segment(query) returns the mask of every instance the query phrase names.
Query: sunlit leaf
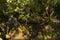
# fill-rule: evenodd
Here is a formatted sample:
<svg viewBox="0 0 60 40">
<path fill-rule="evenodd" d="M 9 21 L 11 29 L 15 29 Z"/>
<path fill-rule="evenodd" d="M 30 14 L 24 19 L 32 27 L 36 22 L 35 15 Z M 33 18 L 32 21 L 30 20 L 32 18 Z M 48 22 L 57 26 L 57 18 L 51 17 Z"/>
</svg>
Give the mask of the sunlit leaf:
<svg viewBox="0 0 60 40">
<path fill-rule="evenodd" d="M 10 37 L 10 35 L 8 34 L 6 34 L 6 38 L 9 39 Z"/>
<path fill-rule="evenodd" d="M 3 40 L 1 37 L 0 40 Z"/>
</svg>

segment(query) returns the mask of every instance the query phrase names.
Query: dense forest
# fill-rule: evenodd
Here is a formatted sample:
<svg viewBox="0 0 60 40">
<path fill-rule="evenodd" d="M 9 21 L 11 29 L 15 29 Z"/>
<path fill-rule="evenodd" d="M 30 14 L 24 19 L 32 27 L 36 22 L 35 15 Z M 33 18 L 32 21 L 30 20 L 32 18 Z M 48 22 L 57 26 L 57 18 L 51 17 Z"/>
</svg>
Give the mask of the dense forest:
<svg viewBox="0 0 60 40">
<path fill-rule="evenodd" d="M 60 40 L 60 0 L 0 0 L 0 40 Z"/>
</svg>

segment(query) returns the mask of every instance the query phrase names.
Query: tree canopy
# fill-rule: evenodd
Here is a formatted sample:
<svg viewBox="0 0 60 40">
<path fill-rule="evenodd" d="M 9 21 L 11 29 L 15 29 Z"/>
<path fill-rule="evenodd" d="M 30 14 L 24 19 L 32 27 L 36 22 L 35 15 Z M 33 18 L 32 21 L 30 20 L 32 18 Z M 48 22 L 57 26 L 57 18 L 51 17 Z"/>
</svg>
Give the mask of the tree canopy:
<svg viewBox="0 0 60 40">
<path fill-rule="evenodd" d="M 14 38 L 18 35 L 21 35 L 17 38 L 21 38 L 25 40 L 25 39 L 32 40 L 59 40 L 60 38 L 60 1 L 58 0 L 0 0 L 0 38 L 2 38 L 4 40 L 17 40 Z M 17 32 L 16 30 L 17 28 Z M 19 26 L 16 26 L 17 25 Z M 16 36 L 13 36 L 14 35 Z"/>
</svg>

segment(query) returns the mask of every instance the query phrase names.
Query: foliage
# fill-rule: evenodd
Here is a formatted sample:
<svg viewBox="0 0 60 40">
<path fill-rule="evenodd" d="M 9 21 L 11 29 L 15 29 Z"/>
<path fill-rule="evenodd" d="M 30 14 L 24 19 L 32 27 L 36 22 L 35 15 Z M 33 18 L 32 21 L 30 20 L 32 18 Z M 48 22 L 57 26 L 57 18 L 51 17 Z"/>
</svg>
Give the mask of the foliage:
<svg viewBox="0 0 60 40">
<path fill-rule="evenodd" d="M 12 39 L 13 40 L 13 37 L 12 36 L 15 35 L 16 36 L 16 35 L 20 35 L 21 38 L 21 35 L 24 35 L 24 36 L 22 36 L 22 37 L 24 39 L 24 38 L 27 38 L 28 40 L 31 40 L 32 39 L 32 40 L 59 40 L 60 37 L 60 29 L 59 28 L 60 28 L 60 5 L 59 4 L 60 4 L 60 1 L 59 0 L 2 0 L 0 1 L 0 37 L 3 38 L 3 40 L 5 40 L 6 39 L 7 40 L 8 39 L 9 40 L 9 39 Z M 19 29 L 17 30 L 18 32 L 16 32 L 16 29 Z M 12 20 L 13 17 L 14 19 Z M 15 20 L 15 18 L 17 19 Z M 17 24 L 18 26 L 16 26 Z M 9 33 L 8 30 L 9 30 Z M 6 30 L 6 29 L 8 29 Z M 21 33 L 21 35 L 20 34 Z M 3 35 L 5 35 L 3 36 Z M 7 36 L 9 36 L 7 37 Z M 7 23 L 8 22 L 8 23 Z M 16 26 L 16 27 L 15 26 Z M 14 32 L 15 32 L 15 33 Z M 6 37 L 7 37 L 7 38 Z M 9 38 L 8 38 L 9 37 Z M 15 38 L 15 37 L 14 37 Z M 14 39 L 15 40 L 15 39 Z"/>
</svg>

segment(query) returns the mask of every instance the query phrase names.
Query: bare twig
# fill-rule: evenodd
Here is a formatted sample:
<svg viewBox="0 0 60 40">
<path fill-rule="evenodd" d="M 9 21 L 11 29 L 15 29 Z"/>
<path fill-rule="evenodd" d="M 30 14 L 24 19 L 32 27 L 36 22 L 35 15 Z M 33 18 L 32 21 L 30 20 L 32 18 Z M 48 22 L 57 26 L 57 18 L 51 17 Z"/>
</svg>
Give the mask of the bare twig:
<svg viewBox="0 0 60 40">
<path fill-rule="evenodd" d="M 48 15 L 49 6 L 50 0 L 47 0 L 47 2 L 45 6 L 46 14 Z"/>
</svg>

